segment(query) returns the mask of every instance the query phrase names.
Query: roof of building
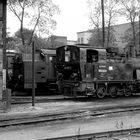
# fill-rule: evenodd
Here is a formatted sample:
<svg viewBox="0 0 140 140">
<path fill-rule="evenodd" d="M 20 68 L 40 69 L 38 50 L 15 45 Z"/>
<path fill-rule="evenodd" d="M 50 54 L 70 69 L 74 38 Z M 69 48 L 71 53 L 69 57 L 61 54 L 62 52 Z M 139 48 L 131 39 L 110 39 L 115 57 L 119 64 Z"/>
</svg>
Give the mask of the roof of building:
<svg viewBox="0 0 140 140">
<path fill-rule="evenodd" d="M 132 24 L 130 22 L 128 23 L 124 23 L 120 24 L 112 25 L 113 27 L 126 26 Z M 85 33 L 89 32 L 87 33 L 91 32 L 92 33 L 95 28 L 94 29 L 90 29 L 85 31 L 77 32 L 77 34 L 81 33 Z M 134 23 L 138 24 L 138 21 L 137 21 Z"/>
<path fill-rule="evenodd" d="M 94 30 L 92 29 L 84 31 L 78 32 L 77 33 L 77 34 L 80 33 L 92 32 Z"/>
</svg>

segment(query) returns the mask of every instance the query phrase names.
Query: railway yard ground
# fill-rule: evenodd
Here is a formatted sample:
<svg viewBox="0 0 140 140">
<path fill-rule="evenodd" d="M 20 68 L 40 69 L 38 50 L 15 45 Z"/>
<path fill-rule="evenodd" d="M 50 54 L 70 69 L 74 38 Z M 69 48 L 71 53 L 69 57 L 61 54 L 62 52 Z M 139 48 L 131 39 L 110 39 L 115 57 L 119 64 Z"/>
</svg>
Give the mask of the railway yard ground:
<svg viewBox="0 0 140 140">
<path fill-rule="evenodd" d="M 128 97 L 119 97 L 114 99 L 108 98 L 102 99 L 76 98 L 78 99 L 70 98 L 65 98 L 62 96 L 39 96 L 35 98 L 35 105 L 36 106 L 32 107 L 32 97 L 22 97 L 17 96 L 12 98 L 12 102 L 10 110 L 6 112 L 2 109 L 0 109 L 0 140 L 50 140 L 54 139 L 59 140 L 116 140 L 140 140 L 140 96 Z"/>
</svg>

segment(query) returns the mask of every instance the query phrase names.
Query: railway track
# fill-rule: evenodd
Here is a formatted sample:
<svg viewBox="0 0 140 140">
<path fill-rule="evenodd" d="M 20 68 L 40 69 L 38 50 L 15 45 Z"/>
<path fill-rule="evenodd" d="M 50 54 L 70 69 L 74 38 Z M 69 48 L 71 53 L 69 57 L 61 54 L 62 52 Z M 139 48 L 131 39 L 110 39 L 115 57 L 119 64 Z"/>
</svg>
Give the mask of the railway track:
<svg viewBox="0 0 140 140">
<path fill-rule="evenodd" d="M 24 114 L 20 116 L 8 116 L 0 118 L 0 128 L 11 126 L 24 125 L 30 125 L 40 123 L 45 123 L 43 122 L 50 123 L 60 121 L 64 121 L 62 122 L 69 120 L 84 119 L 88 118 L 88 119 L 92 118 L 92 119 L 101 117 L 113 115 L 122 113 L 122 114 L 130 112 L 136 112 L 140 111 L 140 106 L 138 103 L 137 105 L 121 106 L 108 107 L 88 108 L 88 107 L 83 109 L 70 111 L 66 111 L 54 114 L 48 114 L 44 112 L 45 113 L 35 113 L 31 115 L 25 114 Z"/>
<path fill-rule="evenodd" d="M 81 107 L 80 109 L 72 110 L 70 111 L 66 110 L 55 113 L 51 113 L 49 114 L 45 112 L 43 113 L 35 113 L 31 115 L 31 116 L 27 114 L 20 116 L 10 116 L 4 117 L 0 119 L 0 131 L 3 132 L 8 129 L 9 130 L 14 128 L 15 130 L 21 127 L 26 130 L 26 128 L 33 128 L 37 127 L 44 126 L 62 125 L 62 121 L 65 124 L 73 123 L 75 124 L 77 122 L 81 124 L 80 122 L 88 122 L 91 128 L 93 125 L 93 128 L 89 131 L 84 132 L 84 127 L 78 127 L 79 130 L 73 133 L 63 133 L 66 135 L 58 135 L 57 138 L 53 134 L 54 137 L 45 136 L 41 138 L 41 137 L 37 140 L 99 140 L 131 140 L 127 137 L 135 137 L 135 139 L 131 139 L 132 140 L 139 140 L 140 138 L 140 122 L 138 126 L 137 125 L 136 126 L 138 121 L 133 121 L 132 116 L 133 118 L 133 114 L 139 114 L 139 115 L 136 115 L 138 119 L 140 116 L 139 112 L 140 112 L 140 103 L 138 102 L 133 104 L 117 104 L 113 106 L 109 105 L 110 106 L 105 106 L 104 102 L 103 105 L 98 107 L 92 106 L 87 106 L 84 108 Z M 116 127 L 116 122 L 118 121 L 119 126 L 121 123 L 119 122 L 123 121 L 124 125 L 123 127 L 117 126 L 119 128 L 111 129 L 112 130 L 106 129 L 102 130 L 104 131 L 96 132 L 96 129 L 93 132 L 94 125 L 98 128 L 98 123 L 102 128 L 102 120 L 106 120 L 106 125 L 105 123 L 104 127 L 108 128 L 108 126 L 107 122 L 109 121 L 112 126 L 109 127 L 112 128 Z M 130 124 L 131 118 L 134 125 L 131 129 Z M 117 118 L 118 116 L 118 120 L 114 121 L 113 118 Z M 123 119 L 119 119 L 119 116 L 123 116 Z M 48 129 L 44 127 L 43 130 L 48 130 Z M 110 119 L 106 119 L 108 118 L 112 118 L 110 122 Z M 68 128 L 67 124 L 65 128 Z M 87 129 L 89 126 L 87 125 L 86 125 Z M 125 115 L 127 120 L 126 122 L 125 117 Z M 106 101 L 108 103 L 109 103 L 107 99 Z M 131 100 L 131 102 L 135 101 Z M 93 122 L 93 124 L 90 123 L 91 122 Z M 27 135 L 26 132 L 25 135 Z M 128 126 L 127 124 L 128 121 Z"/>
<path fill-rule="evenodd" d="M 65 97 L 61 95 L 57 95 L 55 96 L 36 96 L 35 98 L 35 102 L 39 103 L 44 102 L 48 102 L 59 101 L 63 101 L 64 99 L 67 100 L 72 99 L 70 98 L 65 99 Z M 32 101 L 32 96 L 12 96 L 11 102 L 13 103 L 11 104 L 22 104 L 31 103 Z"/>
<path fill-rule="evenodd" d="M 46 96 L 35 96 L 35 102 L 39 103 L 40 101 L 40 103 L 43 102 L 47 102 L 62 101 L 66 101 L 73 100 L 78 101 L 76 100 L 83 101 L 93 101 L 94 103 L 94 100 L 98 100 L 102 101 L 100 99 L 93 97 L 95 98 L 91 97 L 92 98 L 86 97 L 76 97 L 78 98 L 68 96 L 58 95 L 48 95 Z M 12 104 L 18 104 L 31 103 L 32 101 L 32 96 L 12 96 L 11 100 Z M 137 97 L 140 97 L 140 94 L 136 94 L 138 95 L 133 95 L 132 98 L 135 97 L 133 98 Z M 128 97 L 120 97 L 122 96 L 118 97 L 117 99 L 122 98 L 130 98 Z M 111 99 L 110 97 L 107 99 Z M 104 100 L 103 98 L 102 100 Z"/>
<path fill-rule="evenodd" d="M 131 140 L 139 140 L 140 138 L 140 128 L 136 128 L 138 129 L 130 129 L 115 131 L 106 132 L 98 133 L 94 133 L 79 135 L 81 134 L 74 135 L 63 137 L 54 138 L 40 139 L 41 140 L 99 140 L 97 139 L 102 140 L 130 140 L 130 136 L 131 138 Z"/>
<path fill-rule="evenodd" d="M 33 130 L 30 128 L 22 128 L 19 132 L 18 130 L 5 132 L 3 136 L 10 133 L 10 135 L 15 135 L 15 133 L 18 138 L 22 137 L 23 140 L 24 135 L 27 139 L 27 135 L 31 133 L 32 132 L 38 135 L 40 135 L 35 139 L 38 140 L 139 140 L 140 138 L 140 122 L 139 125 L 133 125 L 133 127 L 130 127 L 130 124 L 115 128 L 112 126 L 116 125 L 116 122 L 114 121 L 122 121 L 125 123 L 129 122 L 131 118 L 132 112 L 130 116 L 130 114 L 128 115 L 130 118 L 127 117 L 126 121 L 125 119 L 124 121 L 126 115 L 122 116 L 121 114 L 117 115 L 113 114 L 116 116 L 109 119 L 108 118 L 107 120 L 108 116 L 97 119 L 91 121 L 87 121 L 88 123 L 89 124 L 83 123 L 82 125 L 82 122 L 86 122 L 84 121 L 80 121 L 77 123 L 81 122 L 81 123 L 80 127 L 78 124 L 78 127 L 73 127 L 75 126 L 70 127 L 69 124 L 65 125 L 62 127 L 62 123 L 58 123 L 58 125 L 61 125 L 61 126 L 56 127 L 57 125 L 56 123 L 53 127 L 53 125 L 46 125 L 46 127 L 43 126 L 42 129 L 36 126 L 35 129 L 37 129 L 36 132 L 33 128 Z M 139 119 L 140 115 L 140 114 L 139 114 L 134 117 L 136 117 L 135 122 L 133 117 L 133 123 L 136 124 Z M 104 126 L 106 128 L 101 128 L 100 126 L 103 126 L 103 120 L 105 120 L 104 123 L 105 123 Z M 112 125 L 106 125 L 110 122 L 108 122 L 108 120 L 112 121 L 110 123 Z M 28 135 L 32 137 L 33 140 L 33 136 L 35 138 L 36 135 Z M 42 133 L 41 132 L 37 133 L 40 129 L 41 129 Z M 58 130 L 59 127 L 60 132 L 57 132 Z M 99 128 L 97 129 L 95 129 L 95 127 Z M 75 132 L 76 128 L 78 128 L 77 131 L 76 130 Z M 89 128 L 88 132 L 86 129 L 88 129 Z M 100 131 L 99 127 L 100 128 L 102 129 Z M 63 122 L 64 124 L 66 123 L 64 122 Z M 51 134 L 49 133 L 50 131 L 51 133 Z M 99 123 L 99 126 L 97 126 L 98 125 Z M 64 128 L 64 133 L 63 131 Z M 43 134 L 46 133 L 48 134 Z M 85 125 L 85 129 L 84 127 Z M 51 128 L 52 126 L 52 130 Z M 1 134 L 0 136 L 1 138 Z"/>
</svg>

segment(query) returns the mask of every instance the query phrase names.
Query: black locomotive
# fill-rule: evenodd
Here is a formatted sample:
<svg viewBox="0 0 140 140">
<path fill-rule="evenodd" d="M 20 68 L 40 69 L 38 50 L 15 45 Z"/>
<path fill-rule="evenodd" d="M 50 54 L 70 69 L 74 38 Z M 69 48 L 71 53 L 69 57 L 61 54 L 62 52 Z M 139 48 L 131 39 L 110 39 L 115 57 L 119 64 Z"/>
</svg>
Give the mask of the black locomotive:
<svg viewBox="0 0 140 140">
<path fill-rule="evenodd" d="M 48 49 L 42 49 L 38 51 L 35 54 L 35 88 L 39 90 L 46 90 L 46 93 L 47 95 L 47 91 L 57 91 L 58 89 L 56 82 L 56 76 L 55 69 L 54 65 L 56 57 L 56 50 Z M 8 88 L 12 89 L 12 91 L 19 91 L 28 90 L 32 89 L 32 54 L 30 53 L 22 53 L 24 54 L 18 53 L 20 54 L 15 54 L 15 55 L 12 60 L 12 71 L 10 77 L 11 78 L 8 78 L 7 84 Z"/>
<path fill-rule="evenodd" d="M 100 98 L 102 98 L 106 96 L 116 97 L 118 95 L 122 95 L 129 96 L 138 92 L 140 92 L 140 67 L 139 63 L 136 62 L 136 60 L 129 60 L 112 57 L 109 58 L 107 53 L 107 49 L 103 48 L 98 48 L 96 49 L 91 46 L 71 45 L 68 45 L 57 48 L 56 53 L 56 63 L 57 81 L 59 88 L 62 92 L 65 95 L 69 95 L 76 96 L 80 95 L 89 96 L 96 96 Z"/>
</svg>

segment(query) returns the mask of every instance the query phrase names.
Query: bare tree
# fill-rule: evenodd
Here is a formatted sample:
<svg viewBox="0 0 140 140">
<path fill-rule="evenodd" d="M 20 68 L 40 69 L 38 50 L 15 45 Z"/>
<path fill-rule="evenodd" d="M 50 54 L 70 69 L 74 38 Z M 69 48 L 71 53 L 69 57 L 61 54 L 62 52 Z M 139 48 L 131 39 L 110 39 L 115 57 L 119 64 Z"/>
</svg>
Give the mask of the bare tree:
<svg viewBox="0 0 140 140">
<path fill-rule="evenodd" d="M 102 35 L 101 36 L 102 30 L 101 25 L 102 21 L 101 23 L 102 17 L 101 19 L 102 14 L 101 7 L 101 1 L 95 0 L 97 1 L 89 0 L 87 1 L 88 5 L 89 10 L 90 8 L 90 12 L 89 16 L 91 24 L 94 28 L 93 35 L 90 40 L 90 42 L 97 42 L 94 44 L 98 44 L 98 42 L 100 46 L 101 45 Z M 105 14 L 105 27 L 106 25 L 105 31 L 106 29 L 105 34 L 106 46 L 110 45 L 108 44 L 110 43 L 112 44 L 115 40 L 115 38 L 113 34 L 114 31 L 112 25 L 113 25 L 116 18 L 118 14 L 118 8 L 117 10 L 118 2 L 117 0 L 105 0 L 104 3 L 105 10 L 104 8 Z"/>
<path fill-rule="evenodd" d="M 135 49 L 136 50 L 135 46 L 136 44 L 135 45 L 136 37 L 136 29 L 135 24 L 138 14 L 140 10 L 140 5 L 139 0 L 119 0 L 122 5 L 122 8 L 120 10 L 120 14 L 125 16 L 126 17 L 129 22 L 130 20 L 132 30 L 133 42 L 133 51 L 132 56 L 135 57 L 136 55 Z"/>
<path fill-rule="evenodd" d="M 89 38 L 89 43 L 93 45 L 93 44 L 96 45 L 94 44 L 99 45 L 101 45 L 102 40 L 101 33 L 101 2 L 99 1 L 93 2 L 93 0 L 88 0 L 87 2 L 89 10 L 91 10 L 88 12 L 90 12 L 89 16 L 91 27 L 91 28 L 95 28 L 93 29 L 95 30 L 91 31 L 92 35 L 90 39 Z"/>
<path fill-rule="evenodd" d="M 107 39 L 106 43 L 108 48 L 109 44 L 115 41 L 115 38 L 113 32 L 114 34 L 113 26 L 112 26 L 115 22 L 116 18 L 118 15 L 118 8 L 119 4 L 117 0 L 106 0 L 105 3 L 105 8 L 106 22 L 106 28 L 107 26 L 106 31 L 107 35 Z"/>
<path fill-rule="evenodd" d="M 22 44 L 25 45 L 29 45 L 31 44 L 34 33 L 36 31 L 43 33 L 49 33 L 50 29 L 54 29 L 56 25 L 56 21 L 53 18 L 54 15 L 60 12 L 58 6 L 53 3 L 52 0 L 9 0 L 8 2 L 8 6 L 9 8 L 14 14 L 18 19 L 20 22 L 20 28 Z M 29 25 L 31 28 L 32 32 L 29 39 L 28 43 L 26 44 L 24 39 L 23 30 L 25 28 L 24 26 L 24 22 L 25 20 L 28 21 Z"/>
</svg>

